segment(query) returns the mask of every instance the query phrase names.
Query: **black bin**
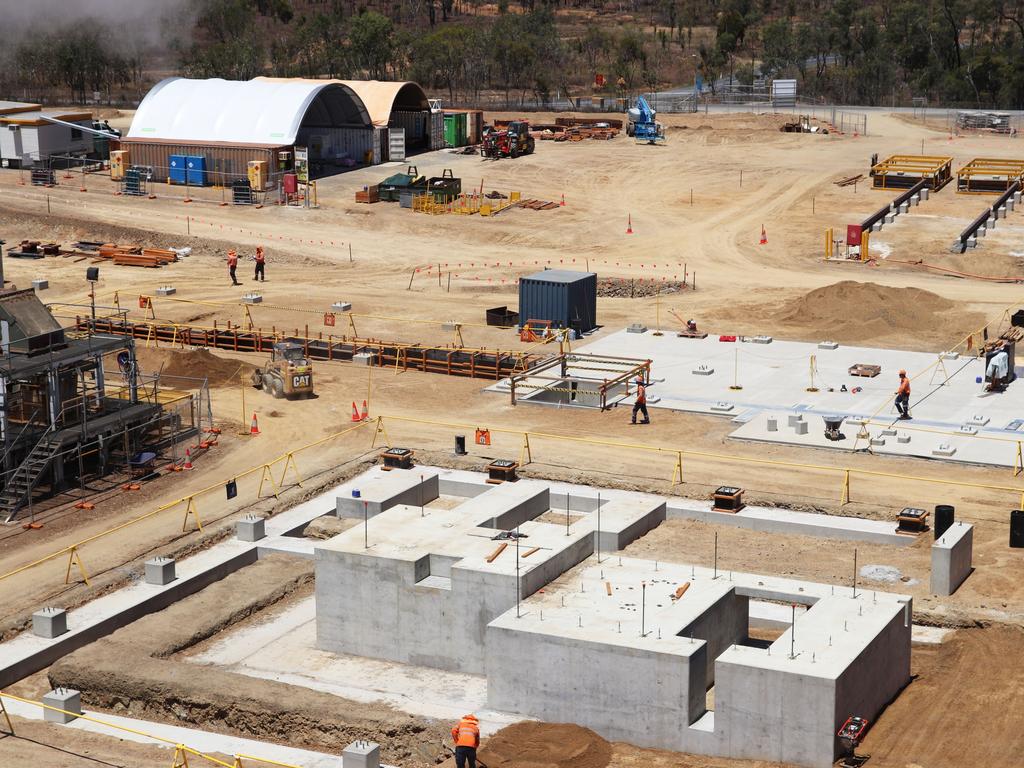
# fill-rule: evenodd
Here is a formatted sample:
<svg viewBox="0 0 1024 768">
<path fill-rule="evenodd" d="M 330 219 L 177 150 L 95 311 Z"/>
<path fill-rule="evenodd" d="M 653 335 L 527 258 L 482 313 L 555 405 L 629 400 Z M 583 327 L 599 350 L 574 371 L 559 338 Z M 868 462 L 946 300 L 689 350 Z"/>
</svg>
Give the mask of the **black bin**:
<svg viewBox="0 0 1024 768">
<path fill-rule="evenodd" d="M 464 435 L 455 435 L 455 455 L 466 455 L 466 439 Z"/>
<path fill-rule="evenodd" d="M 951 505 L 937 505 L 935 508 L 934 533 L 934 538 L 937 540 L 953 525 L 955 517 L 955 507 Z"/>
<path fill-rule="evenodd" d="M 1024 511 L 1020 510 L 1013 510 L 1010 514 L 1010 537 L 1009 546 L 1012 548 L 1024 548 Z"/>
</svg>

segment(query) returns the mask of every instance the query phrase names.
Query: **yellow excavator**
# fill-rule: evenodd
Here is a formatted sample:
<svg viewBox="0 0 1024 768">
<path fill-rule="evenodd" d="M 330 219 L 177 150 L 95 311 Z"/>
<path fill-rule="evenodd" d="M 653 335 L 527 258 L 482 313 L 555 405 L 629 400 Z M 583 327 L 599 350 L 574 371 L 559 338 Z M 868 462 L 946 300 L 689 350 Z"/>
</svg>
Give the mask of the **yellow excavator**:
<svg viewBox="0 0 1024 768">
<path fill-rule="evenodd" d="M 302 345 L 294 342 L 284 341 L 274 343 L 270 359 L 263 368 L 254 370 L 252 374 L 252 383 L 255 388 L 262 389 L 276 398 L 312 398 L 314 391 L 312 363 L 304 356 Z"/>
</svg>

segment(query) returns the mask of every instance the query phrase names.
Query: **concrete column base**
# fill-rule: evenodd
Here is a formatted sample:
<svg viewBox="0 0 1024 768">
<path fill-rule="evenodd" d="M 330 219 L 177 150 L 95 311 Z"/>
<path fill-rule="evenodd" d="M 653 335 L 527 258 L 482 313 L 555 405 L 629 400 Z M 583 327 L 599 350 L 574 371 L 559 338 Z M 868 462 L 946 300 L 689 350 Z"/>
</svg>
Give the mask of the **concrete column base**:
<svg viewBox="0 0 1024 768">
<path fill-rule="evenodd" d="M 81 695 L 79 691 L 71 689 L 57 688 L 44 695 L 42 701 L 45 705 L 66 711 L 60 712 L 44 708 L 44 721 L 62 724 L 70 723 L 82 714 L 81 703 Z"/>
</svg>

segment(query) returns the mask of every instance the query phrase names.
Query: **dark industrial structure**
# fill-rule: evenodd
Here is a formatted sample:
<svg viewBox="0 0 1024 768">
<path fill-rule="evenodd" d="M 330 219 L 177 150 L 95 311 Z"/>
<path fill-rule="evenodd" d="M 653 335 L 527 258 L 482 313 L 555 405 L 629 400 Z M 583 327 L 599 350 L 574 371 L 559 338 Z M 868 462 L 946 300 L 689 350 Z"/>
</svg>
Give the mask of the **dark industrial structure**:
<svg viewBox="0 0 1024 768">
<path fill-rule="evenodd" d="M 2 449 L 0 496 L 0 518 L 11 521 L 23 507 L 30 506 L 37 490 L 51 494 L 117 470 L 146 469 L 170 435 L 178 437 L 195 432 L 192 415 L 182 418 L 182 410 L 165 408 L 155 387 L 149 392 L 140 386 L 133 340 L 122 336 L 92 335 L 65 331 L 31 289 L 0 291 L 0 338 L 3 344 L 0 359 L 0 442 Z M 191 414 L 191 405 L 184 412 Z"/>
<path fill-rule="evenodd" d="M 596 327 L 597 277 L 595 273 L 564 270 L 545 270 L 519 280 L 519 320 L 521 326 L 534 321 L 550 322 L 552 328 L 570 328 L 580 334 L 591 331 Z"/>
</svg>

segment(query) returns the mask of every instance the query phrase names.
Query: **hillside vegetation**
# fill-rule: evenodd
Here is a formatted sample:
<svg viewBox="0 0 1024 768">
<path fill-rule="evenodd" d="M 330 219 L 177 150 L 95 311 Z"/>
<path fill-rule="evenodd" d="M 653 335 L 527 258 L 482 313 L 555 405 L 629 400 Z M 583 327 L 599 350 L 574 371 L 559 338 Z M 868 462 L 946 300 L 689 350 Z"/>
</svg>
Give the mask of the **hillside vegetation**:
<svg viewBox="0 0 1024 768">
<path fill-rule="evenodd" d="M 145 41 L 103 18 L 50 19 L 38 30 L 29 29 L 1 55 L 0 95 L 9 98 L 44 95 L 57 99 L 119 101 L 136 99 L 157 78 L 168 74 L 243 79 L 262 74 L 282 76 L 415 79 L 450 102 L 538 99 L 561 95 L 623 95 L 670 85 L 690 85 L 698 75 L 709 90 L 722 89 L 726 77 L 748 85 L 756 76 L 798 78 L 801 94 L 844 103 L 909 104 L 912 97 L 924 97 L 932 104 L 1020 109 L 1024 98 L 1024 0 L 635 0 L 631 2 L 522 0 L 490 2 L 454 0 L 166 0 L 158 37 Z"/>
</svg>

